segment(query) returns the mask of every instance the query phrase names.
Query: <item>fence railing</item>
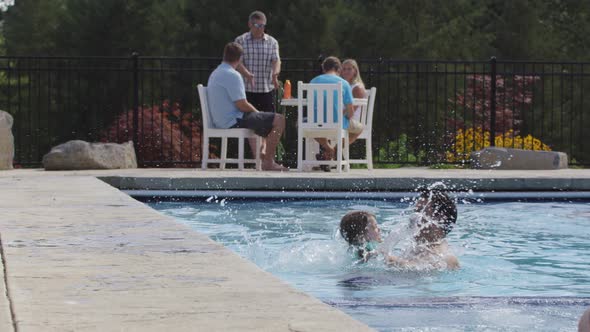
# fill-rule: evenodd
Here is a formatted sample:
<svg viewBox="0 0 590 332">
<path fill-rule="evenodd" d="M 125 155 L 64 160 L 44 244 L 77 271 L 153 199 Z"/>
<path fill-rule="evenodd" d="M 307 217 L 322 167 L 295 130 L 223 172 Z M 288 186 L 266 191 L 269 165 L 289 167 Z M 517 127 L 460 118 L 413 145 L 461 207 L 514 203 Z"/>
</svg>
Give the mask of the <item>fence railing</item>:
<svg viewBox="0 0 590 332">
<path fill-rule="evenodd" d="M 491 145 L 538 150 L 549 149 L 566 152 L 572 165 L 590 165 L 590 131 L 586 130 L 590 125 L 589 102 L 586 91 L 590 88 L 588 63 L 501 61 L 493 58 L 488 61 L 431 61 L 375 59 L 358 60 L 366 87 L 377 87 L 373 129 L 374 163 L 379 164 L 412 164 L 467 163 L 469 152 Z M 72 139 L 109 142 L 134 141 L 140 165 L 147 167 L 170 166 L 197 167 L 200 163 L 200 112 L 196 87 L 198 83 L 206 84 L 209 75 L 220 62 L 219 58 L 191 58 L 147 57 L 134 55 L 129 57 L 0 57 L 0 108 L 14 115 L 15 164 L 24 167 L 37 167 L 51 147 Z M 309 81 L 320 72 L 320 59 L 286 59 L 282 61 L 281 79 Z M 294 111 L 278 107 L 278 111 L 286 113 L 288 124 L 279 158 L 289 164 L 295 163 L 296 137 Z M 352 146 L 352 152 L 363 150 Z"/>
</svg>

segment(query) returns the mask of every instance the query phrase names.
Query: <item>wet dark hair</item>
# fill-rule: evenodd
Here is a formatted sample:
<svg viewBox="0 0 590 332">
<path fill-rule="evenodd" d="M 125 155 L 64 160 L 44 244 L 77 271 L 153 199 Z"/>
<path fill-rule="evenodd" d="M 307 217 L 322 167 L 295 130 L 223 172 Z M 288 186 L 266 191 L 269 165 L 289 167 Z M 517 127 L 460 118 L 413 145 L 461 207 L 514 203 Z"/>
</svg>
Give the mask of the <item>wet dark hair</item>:
<svg viewBox="0 0 590 332">
<path fill-rule="evenodd" d="M 432 211 L 431 217 L 439 222 L 439 226 L 444 230 L 446 236 L 452 230 L 457 218 L 457 209 L 454 202 L 444 191 L 425 189 L 422 190 L 418 199 L 427 200 L 429 209 Z"/>
<path fill-rule="evenodd" d="M 342 217 L 340 224 L 340 233 L 345 240 L 351 245 L 361 245 L 363 238 L 367 233 L 367 228 L 371 219 L 372 218 L 376 219 L 374 214 L 366 211 L 351 211 Z"/>
</svg>

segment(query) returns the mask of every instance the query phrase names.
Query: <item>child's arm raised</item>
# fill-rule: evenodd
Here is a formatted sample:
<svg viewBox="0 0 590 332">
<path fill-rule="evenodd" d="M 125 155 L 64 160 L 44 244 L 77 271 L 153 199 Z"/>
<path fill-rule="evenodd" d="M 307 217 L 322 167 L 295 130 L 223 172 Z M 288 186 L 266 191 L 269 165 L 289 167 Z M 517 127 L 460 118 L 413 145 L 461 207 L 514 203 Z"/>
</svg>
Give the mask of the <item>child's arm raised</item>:
<svg viewBox="0 0 590 332">
<path fill-rule="evenodd" d="M 447 269 L 454 270 L 461 268 L 458 260 L 456 256 L 452 255 L 447 255 L 445 258 L 446 265 Z"/>
<path fill-rule="evenodd" d="M 412 266 L 416 264 L 414 264 L 408 260 L 392 255 L 386 255 L 385 257 L 385 261 L 387 265 L 393 266 L 406 268 Z"/>
</svg>

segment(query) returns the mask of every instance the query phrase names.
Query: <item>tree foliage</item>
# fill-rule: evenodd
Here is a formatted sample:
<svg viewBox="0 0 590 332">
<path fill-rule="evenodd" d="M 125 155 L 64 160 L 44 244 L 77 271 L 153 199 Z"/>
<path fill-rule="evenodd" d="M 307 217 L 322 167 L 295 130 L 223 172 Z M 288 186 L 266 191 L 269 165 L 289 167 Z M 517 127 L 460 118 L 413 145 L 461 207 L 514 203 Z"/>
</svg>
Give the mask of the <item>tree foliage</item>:
<svg viewBox="0 0 590 332">
<path fill-rule="evenodd" d="M 482 1 L 460 0 L 439 1 L 417 0 L 305 0 L 286 2 L 267 0 L 229 0 L 225 1 L 203 0 L 100 0 L 18 0 L 2 14 L 4 36 L 6 40 L 6 53 L 12 55 L 108 55 L 126 56 L 135 51 L 145 55 L 196 56 L 219 56 L 224 44 L 247 30 L 247 15 L 255 9 L 265 11 L 268 19 L 268 32 L 279 40 L 283 57 L 316 57 L 321 54 L 334 54 L 344 57 L 367 58 L 426 59 L 486 59 L 493 55 L 501 59 L 551 60 L 556 59 L 587 60 L 590 55 L 590 3 L 582 1 L 544 0 L 486 0 Z"/>
<path fill-rule="evenodd" d="M 363 76 L 367 83 L 379 87 L 378 108 L 374 124 L 377 141 L 389 144 L 386 152 L 396 156 L 403 152 L 408 162 L 420 162 L 438 155 L 434 153 L 452 128 L 452 135 L 462 125 L 473 125 L 488 129 L 490 122 L 490 105 L 478 101 L 489 102 L 489 77 L 469 62 L 483 63 L 495 55 L 500 63 L 507 60 L 590 61 L 590 2 L 559 0 L 455 0 L 441 1 L 419 0 L 301 0 L 288 2 L 272 0 L 18 0 L 0 14 L 0 55 L 83 56 L 129 56 L 134 52 L 147 56 L 168 56 L 177 58 L 151 60 L 141 58 L 141 106 L 152 110 L 165 99 L 181 102 L 184 110 L 191 110 L 195 104 L 194 82 L 203 82 L 218 62 L 225 44 L 248 30 L 247 17 L 254 10 L 262 10 L 267 16 L 267 32 L 279 40 L 282 58 L 306 58 L 297 69 L 283 68 L 291 79 L 308 79 L 317 72 L 318 56 L 335 55 L 342 58 L 379 59 L 384 61 L 361 61 Z M 53 120 L 68 132 L 93 131 L 86 123 L 95 117 L 109 121 L 133 107 L 129 97 L 133 88 L 132 60 L 113 61 L 102 59 L 55 59 L 50 57 L 37 62 L 45 68 L 57 68 L 59 75 L 38 72 L 32 76 L 19 66 L 29 65 L 30 60 L 5 60 L 10 70 L 0 76 L 0 97 L 12 104 L 31 93 L 48 100 L 47 109 L 62 111 L 59 116 L 45 112 L 39 123 Z M 540 80 L 525 73 L 525 66 L 518 61 L 503 67 L 508 72 L 497 78 L 496 131 L 530 134 L 555 148 L 568 139 L 573 149 L 586 151 L 573 157 L 590 161 L 590 156 L 583 143 L 590 139 L 587 131 L 576 129 L 575 124 L 590 121 L 584 112 L 589 106 L 584 79 L 558 80 L 550 73 L 587 72 L 583 65 L 569 63 L 541 68 Z M 406 60 L 468 60 L 458 66 Z M 452 124 L 438 110 L 448 111 L 449 102 L 455 106 Z M 462 69 L 470 76 L 463 79 L 445 72 Z M 21 89 L 15 94 L 15 87 L 30 81 L 33 90 Z M 85 105 L 85 97 L 100 101 L 100 105 Z M 427 90 L 445 97 L 422 98 Z M 28 110 L 13 107 L 10 111 L 27 114 Z M 526 71 L 538 72 L 540 66 L 533 64 Z M 66 110 L 76 109 L 76 102 L 81 113 L 71 114 Z M 531 92 L 537 95 L 536 103 L 531 101 Z M 183 57 L 214 57 L 196 60 Z M 66 73 L 72 66 L 78 70 Z M 0 0 L 1 5 L 11 0 Z"/>
</svg>

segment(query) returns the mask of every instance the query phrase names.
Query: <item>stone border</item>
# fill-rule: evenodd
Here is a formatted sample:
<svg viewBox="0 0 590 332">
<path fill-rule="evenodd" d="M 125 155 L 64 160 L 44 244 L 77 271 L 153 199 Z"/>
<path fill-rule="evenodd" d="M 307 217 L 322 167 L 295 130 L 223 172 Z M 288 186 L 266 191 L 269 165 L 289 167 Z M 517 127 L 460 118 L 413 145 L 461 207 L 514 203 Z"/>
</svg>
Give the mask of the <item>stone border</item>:
<svg viewBox="0 0 590 332">
<path fill-rule="evenodd" d="M 496 178 L 492 177 L 479 179 L 467 178 L 450 178 L 446 177 L 432 178 L 420 177 L 416 178 L 400 177 L 352 178 L 299 178 L 295 177 L 283 178 L 255 177 L 196 178 L 192 177 L 180 178 L 117 176 L 99 176 L 98 178 L 119 189 L 126 190 L 221 190 L 308 191 L 411 191 L 421 186 L 426 186 L 436 183 L 442 183 L 448 188 L 459 191 L 475 190 L 482 191 L 590 191 L 590 178 Z"/>
<path fill-rule="evenodd" d="M 165 330 L 182 331 L 372 331 L 366 325 L 311 296 L 295 289 L 214 241 L 169 217 L 163 215 L 92 176 L 75 176 L 47 172 L 42 176 L 20 177 L 0 176 L 0 224 L 9 298 L 0 298 L 0 331 L 161 331 Z M 9 302 L 14 304 L 14 321 L 8 313 Z"/>
</svg>

